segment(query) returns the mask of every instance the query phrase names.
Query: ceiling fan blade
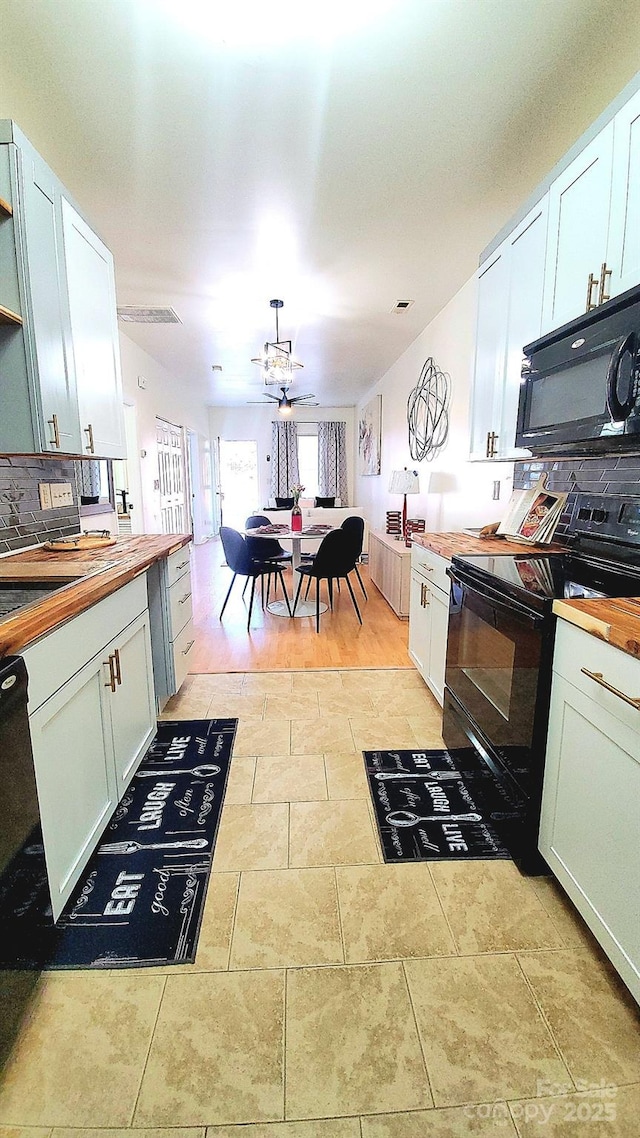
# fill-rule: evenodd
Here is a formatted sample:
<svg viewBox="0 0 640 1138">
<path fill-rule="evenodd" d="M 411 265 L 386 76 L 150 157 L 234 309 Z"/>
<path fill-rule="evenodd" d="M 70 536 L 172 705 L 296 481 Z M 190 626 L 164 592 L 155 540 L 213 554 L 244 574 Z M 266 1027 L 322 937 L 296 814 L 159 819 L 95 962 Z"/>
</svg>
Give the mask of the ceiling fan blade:
<svg viewBox="0 0 640 1138">
<path fill-rule="evenodd" d="M 302 402 L 309 399 L 315 399 L 315 395 L 310 393 L 306 395 L 290 397 L 290 402 L 294 403 L 298 402 Z"/>
</svg>

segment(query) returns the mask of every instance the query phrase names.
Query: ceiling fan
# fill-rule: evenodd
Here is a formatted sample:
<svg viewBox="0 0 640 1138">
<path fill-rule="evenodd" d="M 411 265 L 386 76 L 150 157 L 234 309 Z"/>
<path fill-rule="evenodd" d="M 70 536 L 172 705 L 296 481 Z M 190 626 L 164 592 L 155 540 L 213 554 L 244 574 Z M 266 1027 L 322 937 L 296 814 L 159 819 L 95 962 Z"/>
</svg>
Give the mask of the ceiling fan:
<svg viewBox="0 0 640 1138">
<path fill-rule="evenodd" d="M 263 393 L 266 397 L 276 402 L 278 406 L 278 411 L 282 414 L 290 414 L 295 404 L 301 404 L 305 406 L 318 406 L 318 402 L 310 403 L 306 401 L 315 399 L 315 395 L 311 393 L 305 395 L 288 397 L 288 387 L 282 386 L 280 389 L 283 395 L 279 396 L 267 392 Z M 248 401 L 249 403 L 265 405 L 262 400 L 258 401 Z"/>
</svg>

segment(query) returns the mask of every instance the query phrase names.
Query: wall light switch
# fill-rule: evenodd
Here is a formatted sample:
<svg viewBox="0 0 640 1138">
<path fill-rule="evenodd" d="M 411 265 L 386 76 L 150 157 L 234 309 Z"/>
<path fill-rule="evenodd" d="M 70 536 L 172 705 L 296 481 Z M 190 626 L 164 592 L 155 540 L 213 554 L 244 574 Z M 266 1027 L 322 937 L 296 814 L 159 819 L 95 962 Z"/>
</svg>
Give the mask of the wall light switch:
<svg viewBox="0 0 640 1138">
<path fill-rule="evenodd" d="M 67 482 L 50 483 L 51 497 L 51 505 L 56 508 L 68 505 L 73 505 L 73 496 L 71 484 Z"/>
<path fill-rule="evenodd" d="M 493 488 L 492 498 L 495 502 L 500 499 L 500 493 L 501 487 L 500 480 L 493 480 Z"/>
<path fill-rule="evenodd" d="M 41 510 L 47 510 L 52 508 L 51 487 L 49 483 L 40 483 L 38 486 Z"/>
<path fill-rule="evenodd" d="M 147 386 L 147 382 L 145 377 L 139 375 L 137 378 L 137 382 L 138 388 L 142 390 L 146 390 Z"/>
</svg>

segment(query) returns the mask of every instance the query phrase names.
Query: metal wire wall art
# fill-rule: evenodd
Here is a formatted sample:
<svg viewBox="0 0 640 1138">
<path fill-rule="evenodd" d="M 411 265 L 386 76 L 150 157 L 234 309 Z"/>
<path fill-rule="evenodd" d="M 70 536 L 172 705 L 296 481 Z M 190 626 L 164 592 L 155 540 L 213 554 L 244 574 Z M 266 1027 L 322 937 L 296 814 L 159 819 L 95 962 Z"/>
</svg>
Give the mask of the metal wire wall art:
<svg viewBox="0 0 640 1138">
<path fill-rule="evenodd" d="M 449 409 L 451 386 L 450 376 L 439 369 L 433 358 L 429 357 L 424 363 L 417 384 L 408 397 L 407 412 L 410 456 L 415 461 L 432 460 L 436 454 L 446 443 L 449 427 Z"/>
</svg>

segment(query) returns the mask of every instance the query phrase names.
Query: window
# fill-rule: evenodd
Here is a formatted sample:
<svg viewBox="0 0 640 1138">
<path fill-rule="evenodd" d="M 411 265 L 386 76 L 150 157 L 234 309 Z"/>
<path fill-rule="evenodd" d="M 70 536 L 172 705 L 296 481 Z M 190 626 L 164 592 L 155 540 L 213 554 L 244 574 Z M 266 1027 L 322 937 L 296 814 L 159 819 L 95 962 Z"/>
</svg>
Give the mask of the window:
<svg viewBox="0 0 640 1138">
<path fill-rule="evenodd" d="M 305 488 L 304 497 L 315 497 L 318 493 L 318 438 L 317 434 L 310 434 L 298 435 L 297 441 L 300 482 Z"/>
</svg>

